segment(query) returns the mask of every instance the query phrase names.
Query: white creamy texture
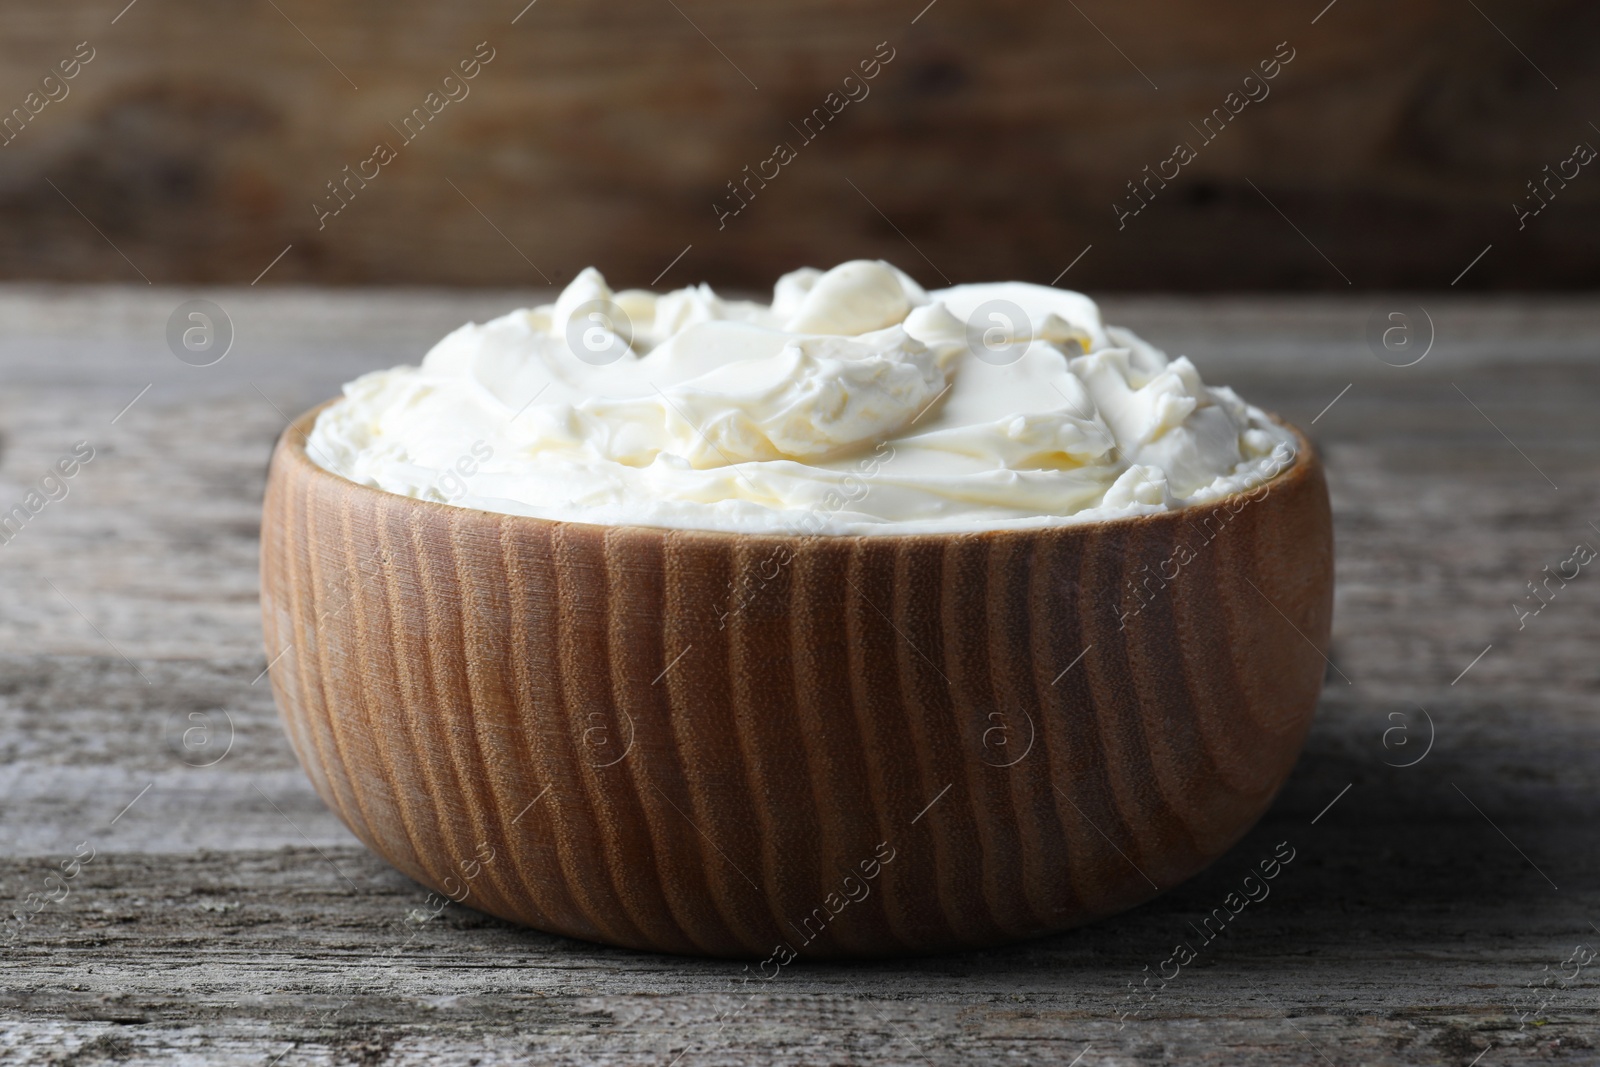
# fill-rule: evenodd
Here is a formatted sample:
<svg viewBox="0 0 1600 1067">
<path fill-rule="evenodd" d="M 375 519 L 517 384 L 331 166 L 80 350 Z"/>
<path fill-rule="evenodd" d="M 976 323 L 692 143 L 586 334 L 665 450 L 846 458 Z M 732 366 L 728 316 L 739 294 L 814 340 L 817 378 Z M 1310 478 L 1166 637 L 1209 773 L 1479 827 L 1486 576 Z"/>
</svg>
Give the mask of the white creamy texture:
<svg viewBox="0 0 1600 1067">
<path fill-rule="evenodd" d="M 610 290 L 597 270 L 584 270 L 553 303 L 461 327 L 438 343 L 421 363 L 361 376 L 318 419 L 307 450 L 317 463 L 356 482 L 399 494 L 491 511 L 570 521 L 763 533 L 894 534 L 1043 526 L 1151 514 L 1254 488 L 1292 460 L 1293 436 L 1224 387 L 1206 387 L 1188 358 L 1171 359 L 1128 331 L 1103 324 L 1095 302 L 1078 293 L 1019 282 L 969 285 L 929 292 L 885 262 L 852 261 L 825 272 L 804 268 L 780 279 L 771 305 L 725 300 L 704 286 L 662 294 Z"/>
</svg>

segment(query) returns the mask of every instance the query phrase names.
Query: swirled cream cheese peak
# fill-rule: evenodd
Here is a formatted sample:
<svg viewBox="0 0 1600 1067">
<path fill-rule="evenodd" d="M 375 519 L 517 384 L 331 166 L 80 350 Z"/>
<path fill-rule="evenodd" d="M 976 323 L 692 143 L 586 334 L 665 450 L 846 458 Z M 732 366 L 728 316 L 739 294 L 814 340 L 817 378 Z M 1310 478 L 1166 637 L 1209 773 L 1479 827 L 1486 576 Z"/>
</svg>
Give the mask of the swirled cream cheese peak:
<svg viewBox="0 0 1600 1067">
<path fill-rule="evenodd" d="M 763 533 L 884 534 L 1040 526 L 1151 514 L 1256 487 L 1293 461 L 1292 436 L 1226 388 L 1205 386 L 1188 358 L 1170 359 L 1126 330 L 1103 325 L 1097 305 L 1079 293 L 1022 283 L 964 285 L 930 292 L 887 263 L 854 260 L 827 271 L 799 269 L 778 281 L 771 305 L 723 299 L 704 285 L 663 294 L 611 290 L 597 270 L 585 270 L 552 303 L 459 328 L 437 344 L 420 364 L 364 375 L 319 416 L 307 448 L 314 461 L 351 480 L 398 494 L 492 511 L 571 521 Z"/>
</svg>

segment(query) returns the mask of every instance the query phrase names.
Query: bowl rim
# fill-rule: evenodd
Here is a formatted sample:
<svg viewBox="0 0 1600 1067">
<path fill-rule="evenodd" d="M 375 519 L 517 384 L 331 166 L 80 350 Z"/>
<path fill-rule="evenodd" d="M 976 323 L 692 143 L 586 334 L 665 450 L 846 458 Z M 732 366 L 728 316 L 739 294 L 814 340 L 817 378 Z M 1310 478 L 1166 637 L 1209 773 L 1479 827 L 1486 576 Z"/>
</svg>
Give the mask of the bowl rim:
<svg viewBox="0 0 1600 1067">
<path fill-rule="evenodd" d="M 865 542 L 900 545 L 943 544 L 976 539 L 988 540 L 1035 539 L 1043 535 L 1075 537 L 1196 519 L 1215 513 L 1233 501 L 1262 491 L 1295 490 L 1320 472 L 1320 460 L 1309 437 L 1301 429 L 1271 411 L 1266 417 L 1293 436 L 1296 451 L 1292 462 L 1265 482 L 1212 500 L 1152 514 L 1064 524 L 953 531 L 864 534 L 811 533 L 797 530 L 745 532 L 638 524 L 594 523 L 499 512 L 411 497 L 354 481 L 315 462 L 308 453 L 309 435 L 317 417 L 343 397 L 333 397 L 296 416 L 278 436 L 268 466 L 269 483 L 274 465 L 284 459 L 314 478 L 331 480 L 348 492 L 373 495 L 389 506 L 416 506 L 450 522 L 468 516 L 507 525 L 538 529 L 574 527 L 584 531 L 629 531 L 640 534 L 719 544 L 763 542 L 788 542 L 854 545 Z"/>
</svg>

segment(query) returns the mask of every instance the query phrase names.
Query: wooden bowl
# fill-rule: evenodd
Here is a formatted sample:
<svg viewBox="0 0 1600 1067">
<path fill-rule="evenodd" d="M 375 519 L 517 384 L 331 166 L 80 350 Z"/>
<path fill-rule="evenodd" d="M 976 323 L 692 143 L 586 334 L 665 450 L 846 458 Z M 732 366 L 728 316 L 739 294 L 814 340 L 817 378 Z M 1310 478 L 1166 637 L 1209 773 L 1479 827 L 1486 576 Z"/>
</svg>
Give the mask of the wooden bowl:
<svg viewBox="0 0 1600 1067">
<path fill-rule="evenodd" d="M 488 513 L 415 500 L 357 485 L 315 466 L 304 450 L 316 411 L 303 415 L 276 446 L 266 493 L 262 548 L 264 629 L 275 694 L 293 748 L 322 798 L 368 846 L 415 880 L 483 911 L 548 931 L 624 947 L 764 960 L 763 971 L 796 956 L 867 957 L 983 946 L 1054 932 L 1130 908 L 1191 876 L 1228 849 L 1260 816 L 1296 761 L 1320 691 L 1332 609 L 1332 528 L 1322 467 L 1302 435 L 1296 462 L 1257 492 L 1167 514 L 1099 524 L 974 534 L 883 536 L 769 536 L 590 525 Z"/>
</svg>

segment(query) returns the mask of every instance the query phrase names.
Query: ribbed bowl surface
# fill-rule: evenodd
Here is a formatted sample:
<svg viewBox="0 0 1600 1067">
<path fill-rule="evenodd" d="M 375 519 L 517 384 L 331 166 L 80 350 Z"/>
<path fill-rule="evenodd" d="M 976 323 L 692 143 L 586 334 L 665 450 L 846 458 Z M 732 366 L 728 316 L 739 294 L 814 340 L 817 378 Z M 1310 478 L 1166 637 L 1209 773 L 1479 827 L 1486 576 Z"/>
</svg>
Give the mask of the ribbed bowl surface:
<svg viewBox="0 0 1600 1067">
<path fill-rule="evenodd" d="M 1332 607 L 1332 531 L 1322 467 L 1302 437 L 1296 463 L 1257 493 L 1149 518 L 1044 530 L 886 537 L 755 536 L 564 523 L 449 507 L 361 487 L 316 467 L 304 452 L 311 411 L 280 440 L 269 475 L 263 526 L 263 621 L 275 695 L 292 745 L 320 795 L 367 845 L 414 879 L 475 908 L 541 929 L 622 946 L 735 957 L 876 956 L 987 945 L 1060 930 L 1134 906 L 1196 873 L 1235 842 L 1263 812 L 1297 759 L 1320 689 Z"/>
</svg>

